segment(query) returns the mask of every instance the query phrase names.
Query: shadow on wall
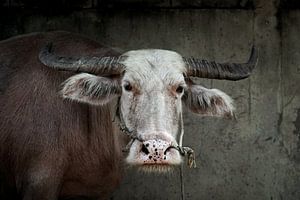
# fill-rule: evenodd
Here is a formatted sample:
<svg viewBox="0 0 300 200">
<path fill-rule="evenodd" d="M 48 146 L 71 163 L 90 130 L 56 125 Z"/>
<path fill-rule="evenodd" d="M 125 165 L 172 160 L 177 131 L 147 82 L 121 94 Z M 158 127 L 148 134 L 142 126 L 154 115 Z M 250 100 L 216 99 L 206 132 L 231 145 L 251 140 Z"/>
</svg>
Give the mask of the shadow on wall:
<svg viewBox="0 0 300 200">
<path fill-rule="evenodd" d="M 1 0 L 1 5 L 8 7 L 23 6 L 21 7 L 30 8 L 56 8 L 69 8 L 84 7 L 88 0 L 46 0 L 42 1 L 34 0 Z"/>
<path fill-rule="evenodd" d="M 86 0 L 46 0 L 42 1 L 34 0 L 0 0 L 0 8 L 23 9 L 27 9 L 34 10 L 37 12 L 42 13 L 47 15 L 64 14 L 68 14 L 72 12 L 72 11 L 79 10 L 83 8 L 88 8 L 91 6 L 87 3 L 92 1 Z"/>
<path fill-rule="evenodd" d="M 1 6 L 10 7 L 19 7 L 39 9 L 45 11 L 50 12 L 56 12 L 70 10 L 75 10 L 81 8 L 115 8 L 113 9 L 120 8 L 171 8 L 169 7 L 178 8 L 209 8 L 216 9 L 214 8 L 239 9 L 254 9 L 254 0 L 203 0 L 199 1 L 195 0 L 73 0 L 75 1 L 69 0 L 47 0 L 43 1 L 33 0 L 1 0 Z"/>
<path fill-rule="evenodd" d="M 217 9 L 215 8 L 234 9 L 254 9 L 256 6 L 256 4 L 260 4 L 264 1 L 244 0 L 200 0 L 202 1 L 194 0 L 45 0 L 41 1 L 37 0 L 0 0 L 0 7 L 18 7 L 40 9 L 46 11 L 56 12 L 70 10 L 76 10 L 82 8 L 118 8 L 123 7 L 129 8 L 138 7 L 138 8 L 145 7 L 165 7 L 188 8 L 210 8 Z M 286 9 L 295 9 L 300 8 L 300 0 L 278 0 L 276 4 L 281 8 Z"/>
</svg>

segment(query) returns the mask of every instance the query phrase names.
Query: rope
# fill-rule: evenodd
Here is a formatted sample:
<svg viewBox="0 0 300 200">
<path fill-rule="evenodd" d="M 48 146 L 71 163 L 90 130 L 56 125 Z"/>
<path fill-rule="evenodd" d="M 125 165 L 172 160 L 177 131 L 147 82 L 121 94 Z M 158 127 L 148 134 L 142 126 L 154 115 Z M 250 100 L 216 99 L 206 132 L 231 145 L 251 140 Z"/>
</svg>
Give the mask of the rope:
<svg viewBox="0 0 300 200">
<path fill-rule="evenodd" d="M 193 149 L 189 147 L 182 147 L 184 131 L 184 127 L 182 111 L 180 114 L 180 130 L 181 130 L 179 138 L 179 145 L 174 149 L 177 149 L 182 156 L 187 156 L 188 160 L 187 161 L 187 165 L 191 168 L 196 168 L 195 154 Z"/>
</svg>

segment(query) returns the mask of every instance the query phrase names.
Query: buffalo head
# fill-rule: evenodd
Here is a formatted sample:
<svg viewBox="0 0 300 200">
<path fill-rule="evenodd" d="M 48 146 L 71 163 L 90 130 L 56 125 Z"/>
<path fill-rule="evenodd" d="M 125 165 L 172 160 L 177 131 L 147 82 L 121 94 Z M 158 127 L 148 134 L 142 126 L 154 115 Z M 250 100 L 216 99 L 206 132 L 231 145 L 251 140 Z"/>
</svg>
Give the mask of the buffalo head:
<svg viewBox="0 0 300 200">
<path fill-rule="evenodd" d="M 100 106 L 109 102 L 115 98 L 119 98 L 118 113 L 122 128 L 133 138 L 128 146 L 129 152 L 126 159 L 127 163 L 146 169 L 168 170 L 171 166 L 180 164 L 182 160 L 180 152 L 177 147 L 181 147 L 183 123 L 182 118 L 182 102 L 193 112 L 203 115 L 214 116 L 232 116 L 234 109 L 232 99 L 222 91 L 215 89 L 208 89 L 193 83 L 189 77 L 194 77 L 216 79 L 239 80 L 249 76 L 257 61 L 257 53 L 253 47 L 248 63 L 239 64 L 235 63 L 219 63 L 191 58 L 185 58 L 176 52 L 156 49 L 137 50 L 127 52 L 118 57 L 82 57 L 76 58 L 62 57 L 52 53 L 50 44 L 41 51 L 39 57 L 42 63 L 49 67 L 59 70 L 64 70 L 78 72 L 64 82 L 61 92 L 63 98 Z"/>
</svg>

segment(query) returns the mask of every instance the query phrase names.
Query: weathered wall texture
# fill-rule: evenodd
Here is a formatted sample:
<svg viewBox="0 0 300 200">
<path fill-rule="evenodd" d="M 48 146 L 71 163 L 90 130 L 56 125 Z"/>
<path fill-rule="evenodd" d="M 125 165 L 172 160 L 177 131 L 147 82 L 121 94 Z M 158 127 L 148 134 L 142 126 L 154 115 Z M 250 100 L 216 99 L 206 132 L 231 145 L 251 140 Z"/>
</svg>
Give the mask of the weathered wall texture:
<svg viewBox="0 0 300 200">
<path fill-rule="evenodd" d="M 181 199 L 254 200 L 300 200 L 300 10 L 292 9 L 300 5 L 295 1 L 262 1 L 235 0 L 217 1 L 147 0 L 145 4 L 137 0 L 115 0 L 113 1 L 85 1 L 85 9 L 72 10 L 63 14 L 43 13 L 34 8 L 24 9 L 17 7 L 1 10 L 0 19 L 0 39 L 19 34 L 38 31 L 65 30 L 84 34 L 104 44 L 125 50 L 145 48 L 160 48 L 174 50 L 186 55 L 220 61 L 242 62 L 247 60 L 251 46 L 254 43 L 260 50 L 259 62 L 251 78 L 236 82 L 209 80 L 202 79 L 196 81 L 210 88 L 219 88 L 233 97 L 237 108 L 237 121 L 231 120 L 199 117 L 187 112 L 184 117 L 186 129 L 184 144 L 192 147 L 196 150 L 198 169 L 187 169 L 184 165 L 181 177 L 179 168 L 169 175 L 140 174 L 131 169 L 127 169 L 127 174 L 120 188 L 112 196 L 113 200 L 156 199 Z M 6 1 L 6 5 L 15 5 L 10 1 Z"/>
</svg>

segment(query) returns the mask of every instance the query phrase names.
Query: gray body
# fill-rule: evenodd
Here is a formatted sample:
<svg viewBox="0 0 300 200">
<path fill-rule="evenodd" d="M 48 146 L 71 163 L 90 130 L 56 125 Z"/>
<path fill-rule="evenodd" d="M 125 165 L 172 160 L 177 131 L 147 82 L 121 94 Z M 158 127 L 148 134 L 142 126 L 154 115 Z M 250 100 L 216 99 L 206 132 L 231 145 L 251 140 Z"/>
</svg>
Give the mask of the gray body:
<svg viewBox="0 0 300 200">
<path fill-rule="evenodd" d="M 40 50 L 47 42 L 52 41 L 56 43 L 56 50 L 63 55 L 119 55 L 119 54 L 88 39 L 72 34 L 64 32 L 53 32 L 51 33 L 38 33 L 14 38 L 0 42 L 0 70 L 1 74 L 0 109 L 0 179 L 1 190 L 0 199 L 38 199 L 36 200 L 78 197 L 89 197 L 97 199 L 105 199 L 118 184 L 121 178 L 121 168 L 122 164 L 121 155 L 121 137 L 115 134 L 111 120 L 110 105 L 98 107 L 77 103 L 61 98 L 59 92 L 62 82 L 74 73 L 70 72 L 55 71 L 46 67 L 39 61 L 38 56 Z"/>
</svg>

